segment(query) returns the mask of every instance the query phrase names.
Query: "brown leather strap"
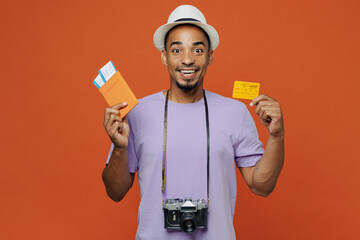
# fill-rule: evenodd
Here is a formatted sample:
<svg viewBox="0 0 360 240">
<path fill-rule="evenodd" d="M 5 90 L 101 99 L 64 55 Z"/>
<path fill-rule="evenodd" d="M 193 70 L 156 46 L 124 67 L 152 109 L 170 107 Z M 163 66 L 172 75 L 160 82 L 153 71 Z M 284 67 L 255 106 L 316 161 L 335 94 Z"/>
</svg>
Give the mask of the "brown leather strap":
<svg viewBox="0 0 360 240">
<path fill-rule="evenodd" d="M 167 140 L 167 119 L 168 107 L 169 91 L 167 91 L 165 103 L 164 118 L 164 124 L 163 145 L 163 152 L 162 173 L 162 187 L 161 189 L 163 197 L 162 203 L 164 207 L 165 200 L 165 196 L 166 168 L 166 160 Z M 209 119 L 208 106 L 205 94 L 205 90 L 204 93 L 204 101 L 205 109 L 206 123 L 207 143 L 207 205 L 209 205 L 209 173 L 210 152 L 210 138 L 209 123 Z"/>
</svg>

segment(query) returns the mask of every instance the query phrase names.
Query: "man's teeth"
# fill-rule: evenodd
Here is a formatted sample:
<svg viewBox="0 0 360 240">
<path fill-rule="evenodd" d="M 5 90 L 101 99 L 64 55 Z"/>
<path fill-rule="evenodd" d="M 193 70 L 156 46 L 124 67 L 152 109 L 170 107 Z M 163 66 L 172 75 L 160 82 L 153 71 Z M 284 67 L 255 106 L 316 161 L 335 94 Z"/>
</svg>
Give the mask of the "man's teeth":
<svg viewBox="0 0 360 240">
<path fill-rule="evenodd" d="M 186 74 L 191 74 L 195 72 L 195 70 L 180 70 L 181 73 Z"/>
</svg>

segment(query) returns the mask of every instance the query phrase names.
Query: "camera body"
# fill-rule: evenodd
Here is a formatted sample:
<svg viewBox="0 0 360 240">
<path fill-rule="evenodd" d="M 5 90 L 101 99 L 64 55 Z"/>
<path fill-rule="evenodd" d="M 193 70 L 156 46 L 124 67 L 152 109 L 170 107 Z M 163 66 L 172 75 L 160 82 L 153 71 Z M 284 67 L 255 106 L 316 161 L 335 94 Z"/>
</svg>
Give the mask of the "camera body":
<svg viewBox="0 0 360 240">
<path fill-rule="evenodd" d="M 163 208 L 164 214 L 164 229 L 171 229 L 178 230 L 180 229 L 187 233 L 192 233 L 198 228 L 206 228 L 207 226 L 208 207 L 204 199 L 200 199 L 196 201 L 192 201 L 191 198 L 185 198 L 185 200 L 181 199 L 167 199 L 165 203 Z"/>
</svg>

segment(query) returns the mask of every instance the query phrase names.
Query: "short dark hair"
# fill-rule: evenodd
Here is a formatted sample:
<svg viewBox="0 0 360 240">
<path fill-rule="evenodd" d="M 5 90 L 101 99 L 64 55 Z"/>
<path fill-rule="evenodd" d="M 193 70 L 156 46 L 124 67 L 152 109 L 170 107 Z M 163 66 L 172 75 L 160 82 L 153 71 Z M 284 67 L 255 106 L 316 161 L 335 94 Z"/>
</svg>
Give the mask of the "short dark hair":
<svg viewBox="0 0 360 240">
<path fill-rule="evenodd" d="M 166 44 L 168 36 L 170 32 L 171 31 L 180 26 L 194 26 L 198 28 L 203 31 L 207 39 L 209 45 L 208 50 L 210 49 L 210 39 L 207 33 L 200 27 L 196 25 L 187 23 L 185 24 L 183 24 L 177 25 L 169 30 L 166 34 L 164 40 L 164 44 L 165 50 L 167 50 L 166 48 Z"/>
</svg>

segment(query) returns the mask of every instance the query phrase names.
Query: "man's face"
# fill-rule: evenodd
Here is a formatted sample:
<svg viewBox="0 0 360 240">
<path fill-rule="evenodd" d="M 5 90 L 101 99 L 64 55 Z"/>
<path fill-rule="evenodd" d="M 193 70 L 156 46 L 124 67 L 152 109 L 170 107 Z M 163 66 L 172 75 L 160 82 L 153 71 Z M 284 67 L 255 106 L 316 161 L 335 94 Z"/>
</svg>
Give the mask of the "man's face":
<svg viewBox="0 0 360 240">
<path fill-rule="evenodd" d="M 209 43 L 205 34 L 201 29 L 195 26 L 187 25 L 180 25 L 169 32 L 166 44 L 166 50 L 163 50 L 161 56 L 163 64 L 167 66 L 170 76 L 171 84 L 176 83 L 177 87 L 185 91 L 189 91 L 195 89 L 199 84 L 202 88 L 203 79 L 208 65 L 212 63 L 213 57 L 213 51 L 209 47 Z"/>
</svg>

